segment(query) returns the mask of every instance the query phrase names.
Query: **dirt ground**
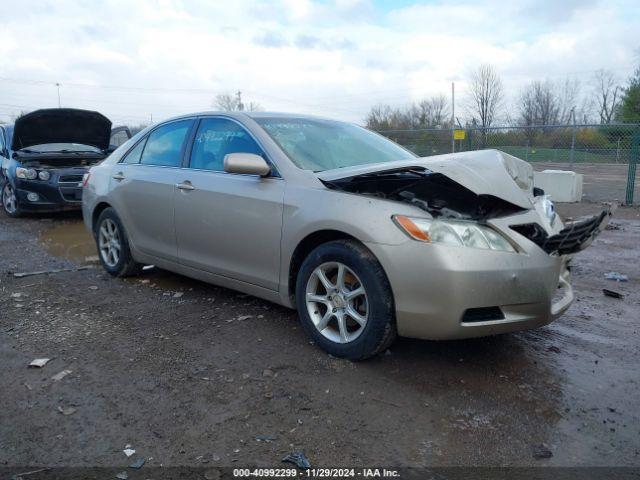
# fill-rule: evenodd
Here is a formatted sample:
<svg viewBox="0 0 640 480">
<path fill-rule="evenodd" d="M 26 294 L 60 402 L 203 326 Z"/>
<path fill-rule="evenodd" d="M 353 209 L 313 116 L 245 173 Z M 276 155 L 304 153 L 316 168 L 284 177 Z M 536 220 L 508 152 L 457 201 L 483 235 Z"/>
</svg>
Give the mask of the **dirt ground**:
<svg viewBox="0 0 640 480">
<path fill-rule="evenodd" d="M 112 279 L 97 266 L 94 247 L 76 215 L 53 215 L 14 220 L 0 214 L 0 466 L 125 466 L 132 462 L 121 451 L 130 444 L 149 466 L 279 466 L 281 457 L 293 450 L 303 450 L 314 466 L 379 465 L 401 466 L 484 465 L 640 466 L 640 338 L 638 334 L 640 314 L 640 211 L 620 208 L 614 230 L 606 230 L 590 248 L 575 258 L 573 271 L 577 300 L 563 318 L 539 330 L 474 340 L 435 342 L 400 339 L 383 355 L 360 364 L 329 357 L 305 339 L 294 312 L 252 297 L 153 269 L 132 280 Z M 85 270 L 17 278 L 12 273 L 79 266 L 93 266 Z M 592 203 L 561 207 L 562 214 L 577 216 L 597 209 Z M 618 283 L 603 278 L 611 270 L 629 275 L 629 282 Z M 53 359 L 43 368 L 27 368 L 30 361 L 41 356 Z M 605 287 L 626 295 L 622 300 L 602 295 Z M 52 378 L 64 369 L 72 372 L 57 381 Z"/>
</svg>

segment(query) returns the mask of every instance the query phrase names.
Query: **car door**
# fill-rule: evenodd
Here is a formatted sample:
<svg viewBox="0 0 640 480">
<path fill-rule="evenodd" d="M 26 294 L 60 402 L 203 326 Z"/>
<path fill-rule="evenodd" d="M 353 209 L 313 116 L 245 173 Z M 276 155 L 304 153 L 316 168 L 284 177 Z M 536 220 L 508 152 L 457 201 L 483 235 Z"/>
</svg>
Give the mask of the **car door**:
<svg viewBox="0 0 640 480">
<path fill-rule="evenodd" d="M 144 253 L 173 261 L 177 259 L 176 253 L 177 249 L 174 222 L 174 197 L 177 180 L 177 174 L 181 165 L 188 136 L 194 120 L 187 119 L 161 124 L 135 145 L 112 170 L 111 194 L 116 210 L 122 219 L 134 246 Z"/>
<path fill-rule="evenodd" d="M 284 185 L 284 181 L 272 167 L 272 175 L 263 179 L 256 175 L 249 175 L 226 173 L 223 168 L 224 156 L 230 153 L 252 153 L 261 155 L 268 160 L 264 152 L 247 130 L 234 120 L 221 117 L 201 118 L 194 137 L 188 165 L 178 172 L 178 183 L 183 186 L 175 195 L 175 220 L 179 262 L 188 266 L 274 290 L 278 289 Z"/>
</svg>

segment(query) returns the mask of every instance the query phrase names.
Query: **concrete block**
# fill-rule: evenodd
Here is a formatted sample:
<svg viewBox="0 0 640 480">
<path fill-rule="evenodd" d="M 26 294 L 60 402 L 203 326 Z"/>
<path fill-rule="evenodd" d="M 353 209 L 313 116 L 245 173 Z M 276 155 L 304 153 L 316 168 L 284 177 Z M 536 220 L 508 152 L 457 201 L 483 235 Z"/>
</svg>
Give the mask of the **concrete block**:
<svg viewBox="0 0 640 480">
<path fill-rule="evenodd" d="M 578 202 L 582 199 L 583 183 L 583 175 L 572 171 L 556 170 L 545 170 L 541 172 L 534 172 L 534 186 L 539 187 L 556 202 Z"/>
</svg>

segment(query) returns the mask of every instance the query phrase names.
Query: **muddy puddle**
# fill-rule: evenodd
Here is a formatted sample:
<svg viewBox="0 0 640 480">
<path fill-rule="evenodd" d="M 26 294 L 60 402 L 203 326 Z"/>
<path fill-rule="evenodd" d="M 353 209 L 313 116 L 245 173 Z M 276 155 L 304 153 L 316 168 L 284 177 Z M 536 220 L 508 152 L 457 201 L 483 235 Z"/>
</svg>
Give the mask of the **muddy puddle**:
<svg viewBox="0 0 640 480">
<path fill-rule="evenodd" d="M 96 264 L 99 268 L 99 260 L 95 242 L 85 227 L 83 221 L 74 221 L 57 224 L 44 230 L 39 236 L 38 241 L 50 255 L 68 260 L 78 265 Z M 154 288 L 170 291 L 183 291 L 199 287 L 206 288 L 207 284 L 160 269 L 153 266 L 146 266 L 140 275 L 124 279 L 128 283 L 144 284 Z"/>
<path fill-rule="evenodd" d="M 64 222 L 48 228 L 41 233 L 38 240 L 48 253 L 54 256 L 64 258 L 78 264 L 98 263 L 99 259 L 97 255 L 96 245 L 93 239 L 85 227 L 83 222 L 79 221 L 75 222 Z"/>
</svg>

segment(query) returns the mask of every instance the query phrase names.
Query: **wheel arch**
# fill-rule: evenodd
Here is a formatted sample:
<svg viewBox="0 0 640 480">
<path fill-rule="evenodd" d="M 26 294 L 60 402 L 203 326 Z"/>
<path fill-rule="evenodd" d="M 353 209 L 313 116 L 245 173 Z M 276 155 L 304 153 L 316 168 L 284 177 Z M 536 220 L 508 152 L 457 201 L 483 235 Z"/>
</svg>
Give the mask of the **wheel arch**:
<svg viewBox="0 0 640 480">
<path fill-rule="evenodd" d="M 91 230 L 95 236 L 96 224 L 97 220 L 103 211 L 108 208 L 113 208 L 109 203 L 105 201 L 100 201 L 94 208 L 92 212 L 91 221 Z"/>
<path fill-rule="evenodd" d="M 353 235 L 340 230 L 332 229 L 323 229 L 312 232 L 299 241 L 292 255 L 289 263 L 288 276 L 288 297 L 292 304 L 295 305 L 296 281 L 301 266 L 305 259 L 314 249 L 323 244 L 337 240 L 351 240 L 356 242 L 368 251 L 379 262 L 384 274 L 388 278 L 384 267 L 380 261 L 370 249 L 359 239 Z"/>
</svg>

